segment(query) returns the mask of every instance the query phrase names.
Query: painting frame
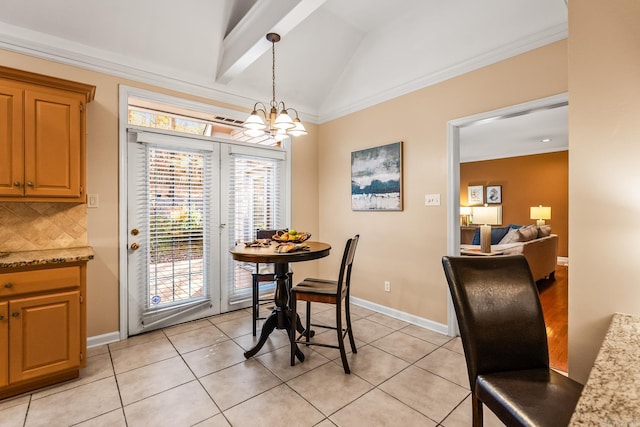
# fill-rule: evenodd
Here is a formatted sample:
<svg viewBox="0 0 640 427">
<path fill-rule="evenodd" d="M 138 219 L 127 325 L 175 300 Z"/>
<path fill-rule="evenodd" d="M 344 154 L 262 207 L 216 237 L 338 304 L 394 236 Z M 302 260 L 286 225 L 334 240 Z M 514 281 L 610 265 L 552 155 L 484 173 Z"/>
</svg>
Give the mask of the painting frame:
<svg viewBox="0 0 640 427">
<path fill-rule="evenodd" d="M 468 206 L 484 205 L 484 185 L 474 185 L 472 186 L 468 186 Z"/>
<path fill-rule="evenodd" d="M 486 203 L 491 204 L 502 204 L 502 185 L 487 185 L 485 188 L 486 193 L 485 196 Z"/>
<path fill-rule="evenodd" d="M 358 150 L 351 152 L 351 207 L 353 211 L 403 211 L 403 141 Z"/>
</svg>

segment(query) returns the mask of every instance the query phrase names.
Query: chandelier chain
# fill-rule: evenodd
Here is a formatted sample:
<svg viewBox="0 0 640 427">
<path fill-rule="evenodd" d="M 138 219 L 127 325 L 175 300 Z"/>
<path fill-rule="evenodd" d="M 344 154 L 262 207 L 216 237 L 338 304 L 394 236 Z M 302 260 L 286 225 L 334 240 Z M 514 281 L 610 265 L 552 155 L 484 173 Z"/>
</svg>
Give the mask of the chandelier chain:
<svg viewBox="0 0 640 427">
<path fill-rule="evenodd" d="M 275 70 L 275 41 L 272 41 L 272 106 L 276 106 L 276 89 Z"/>
</svg>

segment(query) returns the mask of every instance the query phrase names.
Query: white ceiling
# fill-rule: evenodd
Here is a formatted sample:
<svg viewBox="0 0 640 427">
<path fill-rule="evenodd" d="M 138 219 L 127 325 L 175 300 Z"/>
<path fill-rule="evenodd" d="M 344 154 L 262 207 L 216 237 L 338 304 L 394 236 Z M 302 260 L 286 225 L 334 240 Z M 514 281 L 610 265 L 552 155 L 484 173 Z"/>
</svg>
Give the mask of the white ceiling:
<svg viewBox="0 0 640 427">
<path fill-rule="evenodd" d="M 429 85 L 567 37 L 567 8 L 564 0 L 189 0 L 179 2 L 173 0 L 0 0 L 0 47 L 135 80 L 142 81 L 250 108 L 255 101 L 269 101 L 271 97 L 271 45 L 264 37 L 267 32 L 281 33 L 282 41 L 276 45 L 277 98 L 299 111 L 302 120 L 321 123 Z"/>
</svg>

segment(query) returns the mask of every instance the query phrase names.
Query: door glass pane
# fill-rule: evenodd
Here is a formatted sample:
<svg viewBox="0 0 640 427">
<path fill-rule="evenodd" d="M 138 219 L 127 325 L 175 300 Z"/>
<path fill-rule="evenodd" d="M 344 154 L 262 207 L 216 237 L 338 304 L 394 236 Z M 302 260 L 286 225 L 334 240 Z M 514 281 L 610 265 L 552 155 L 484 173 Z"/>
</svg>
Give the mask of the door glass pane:
<svg viewBox="0 0 640 427">
<path fill-rule="evenodd" d="M 149 148 L 149 251 L 150 261 L 148 301 L 150 307 L 172 304 L 186 301 L 193 298 L 208 297 L 208 287 L 204 286 L 205 263 L 204 250 L 205 243 L 204 224 L 206 217 L 205 206 L 204 154 L 174 151 L 154 148 Z"/>
<path fill-rule="evenodd" d="M 256 230 L 260 228 L 273 229 L 282 227 L 284 222 L 284 202 L 281 192 L 281 185 L 283 169 L 283 161 L 279 159 L 240 155 L 231 155 L 230 166 L 229 217 L 232 223 L 229 229 L 229 238 L 231 242 L 247 242 L 255 239 Z M 250 297 L 252 274 L 256 264 L 231 261 L 228 296 L 230 303 Z"/>
</svg>

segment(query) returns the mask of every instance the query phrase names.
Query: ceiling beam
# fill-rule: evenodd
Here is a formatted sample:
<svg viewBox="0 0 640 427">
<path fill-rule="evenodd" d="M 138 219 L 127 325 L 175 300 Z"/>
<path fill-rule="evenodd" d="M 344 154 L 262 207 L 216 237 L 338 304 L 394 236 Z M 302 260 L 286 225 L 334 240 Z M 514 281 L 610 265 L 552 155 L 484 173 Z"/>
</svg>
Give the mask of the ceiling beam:
<svg viewBox="0 0 640 427">
<path fill-rule="evenodd" d="M 216 82 L 223 84 L 227 83 L 247 68 L 265 52 L 270 49 L 271 45 L 266 39 L 266 34 L 272 32 L 278 33 L 283 37 L 322 5 L 327 0 L 259 0 L 254 5 L 226 37 L 223 41 L 223 52 L 219 64 Z"/>
</svg>

